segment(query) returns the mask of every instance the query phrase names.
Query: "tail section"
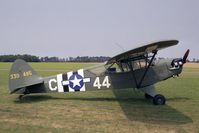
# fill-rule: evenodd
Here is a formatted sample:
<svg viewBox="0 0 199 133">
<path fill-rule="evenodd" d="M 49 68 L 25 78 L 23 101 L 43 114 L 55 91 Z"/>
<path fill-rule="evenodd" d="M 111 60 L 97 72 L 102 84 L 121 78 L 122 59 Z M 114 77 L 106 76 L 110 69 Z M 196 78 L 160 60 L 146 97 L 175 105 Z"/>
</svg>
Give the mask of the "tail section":
<svg viewBox="0 0 199 133">
<path fill-rule="evenodd" d="M 10 71 L 9 78 L 9 85 L 10 93 L 25 93 L 27 87 L 39 84 L 43 84 L 44 81 L 43 81 L 42 77 L 38 76 L 36 72 L 23 60 L 19 59 L 17 59 L 13 64 Z"/>
</svg>

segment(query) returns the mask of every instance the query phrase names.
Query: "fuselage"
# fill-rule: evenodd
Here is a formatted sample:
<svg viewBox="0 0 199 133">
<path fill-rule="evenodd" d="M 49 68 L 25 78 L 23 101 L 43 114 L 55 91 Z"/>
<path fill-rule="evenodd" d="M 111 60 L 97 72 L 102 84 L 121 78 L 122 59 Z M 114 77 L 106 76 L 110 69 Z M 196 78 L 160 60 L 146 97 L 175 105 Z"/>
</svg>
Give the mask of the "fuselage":
<svg viewBox="0 0 199 133">
<path fill-rule="evenodd" d="M 162 59 L 155 62 L 150 66 L 137 69 L 134 70 L 122 71 L 117 72 L 117 70 L 113 69 L 110 72 L 108 68 L 107 70 L 104 65 L 97 67 L 99 69 L 101 66 L 101 71 L 96 73 L 96 71 L 91 68 L 89 69 L 80 69 L 76 71 L 67 72 L 62 74 L 58 74 L 54 76 L 43 78 L 44 82 L 43 84 L 33 85 L 35 86 L 30 86 L 25 89 L 27 89 L 26 91 L 30 93 L 52 92 L 66 92 L 87 91 L 98 90 L 115 89 L 136 88 L 141 88 L 152 85 L 160 81 L 162 81 L 174 76 L 180 74 L 182 70 L 182 66 L 175 66 L 177 67 L 172 66 L 172 61 L 173 63 L 174 59 Z M 146 73 L 145 75 L 143 74 Z"/>
</svg>

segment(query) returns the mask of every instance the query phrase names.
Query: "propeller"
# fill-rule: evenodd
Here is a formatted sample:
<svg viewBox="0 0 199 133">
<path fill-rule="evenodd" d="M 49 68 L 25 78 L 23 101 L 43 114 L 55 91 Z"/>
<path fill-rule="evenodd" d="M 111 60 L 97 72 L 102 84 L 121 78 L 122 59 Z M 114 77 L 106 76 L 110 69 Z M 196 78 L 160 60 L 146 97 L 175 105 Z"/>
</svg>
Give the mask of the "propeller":
<svg viewBox="0 0 199 133">
<path fill-rule="evenodd" d="M 185 64 L 187 60 L 187 58 L 189 54 L 190 50 L 188 49 L 184 55 L 182 60 L 183 64 Z"/>
<path fill-rule="evenodd" d="M 187 60 L 190 50 L 188 49 L 185 53 L 183 57 L 184 58 L 177 58 L 172 60 L 171 64 L 172 68 L 171 66 L 170 70 L 177 70 L 183 67 L 183 66 L 187 61 Z M 178 76 L 179 73 L 177 73 L 172 75 L 175 76 L 173 77 Z"/>
</svg>

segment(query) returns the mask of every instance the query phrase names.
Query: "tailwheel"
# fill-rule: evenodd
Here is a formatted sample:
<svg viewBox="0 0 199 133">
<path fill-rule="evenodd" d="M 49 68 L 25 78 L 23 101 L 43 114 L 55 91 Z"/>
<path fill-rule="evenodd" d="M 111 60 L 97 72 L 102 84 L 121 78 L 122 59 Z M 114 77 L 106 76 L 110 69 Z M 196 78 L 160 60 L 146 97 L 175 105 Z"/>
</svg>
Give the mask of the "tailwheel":
<svg viewBox="0 0 199 133">
<path fill-rule="evenodd" d="M 165 97 L 163 95 L 159 94 L 158 94 L 154 96 L 153 99 L 153 103 L 156 105 L 164 105 L 166 101 Z"/>
<path fill-rule="evenodd" d="M 18 99 L 21 100 L 22 100 L 24 95 L 19 95 Z"/>
</svg>

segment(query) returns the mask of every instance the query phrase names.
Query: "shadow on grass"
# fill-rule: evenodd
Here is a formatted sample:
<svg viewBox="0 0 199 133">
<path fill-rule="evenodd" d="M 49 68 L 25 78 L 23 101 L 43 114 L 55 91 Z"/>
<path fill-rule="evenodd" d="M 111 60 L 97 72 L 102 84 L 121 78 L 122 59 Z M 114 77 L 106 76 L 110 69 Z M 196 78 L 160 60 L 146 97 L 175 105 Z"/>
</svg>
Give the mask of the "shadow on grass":
<svg viewBox="0 0 199 133">
<path fill-rule="evenodd" d="M 14 101 L 19 104 L 24 103 L 26 103 L 39 102 L 47 100 L 67 100 L 96 101 L 108 102 L 109 101 L 118 101 L 124 113 L 129 120 L 134 121 L 140 121 L 146 123 L 151 123 L 160 125 L 161 124 L 165 124 L 178 125 L 182 124 L 191 123 L 193 122 L 192 119 L 187 116 L 181 112 L 167 105 L 161 106 L 156 106 L 151 103 L 153 102 L 149 100 L 145 100 L 141 94 L 136 95 L 129 89 L 126 90 L 117 90 L 113 92 L 115 96 L 115 97 L 110 98 L 102 97 L 95 98 L 91 97 L 87 98 L 83 97 L 57 97 L 46 95 L 41 95 L 43 94 L 37 95 L 28 95 L 24 97 L 21 101 Z M 168 101 L 180 101 L 189 100 L 188 98 L 180 97 L 175 97 L 177 98 L 172 98 L 166 100 Z"/>
<path fill-rule="evenodd" d="M 115 97 L 120 98 L 124 97 L 128 98 L 132 97 L 132 99 L 131 100 L 123 101 L 119 101 L 119 103 L 123 111 L 128 119 L 134 121 L 139 121 L 147 123 L 162 124 L 180 125 L 181 124 L 191 123 L 193 122 L 192 119 L 181 112 L 175 109 L 168 105 L 159 106 L 155 105 L 152 104 L 152 99 L 148 100 L 147 101 L 144 97 L 144 94 L 134 95 L 131 89 L 128 89 L 124 91 L 113 91 Z M 175 98 L 171 98 L 166 100 L 169 101 L 177 101 L 181 102 L 187 100 L 189 100 L 189 98 L 181 97 L 177 97 Z M 134 99 L 133 98 L 133 97 L 138 97 Z"/>
<path fill-rule="evenodd" d="M 51 99 L 53 99 L 53 97 L 52 96 L 44 95 L 40 95 L 42 94 L 38 95 L 26 95 L 22 97 L 24 98 L 20 99 L 22 100 L 16 99 L 14 102 L 18 104 L 27 103 L 41 102 L 44 101 Z"/>
<path fill-rule="evenodd" d="M 101 97 L 87 97 L 89 98 L 83 97 L 56 97 L 48 95 L 44 95 L 38 94 L 40 95 L 26 95 L 20 100 L 18 99 L 14 101 L 14 102 L 18 104 L 29 103 L 40 102 L 48 100 L 74 100 L 89 101 L 121 101 L 125 102 L 133 100 L 136 100 L 136 98 L 117 98 Z"/>
</svg>

